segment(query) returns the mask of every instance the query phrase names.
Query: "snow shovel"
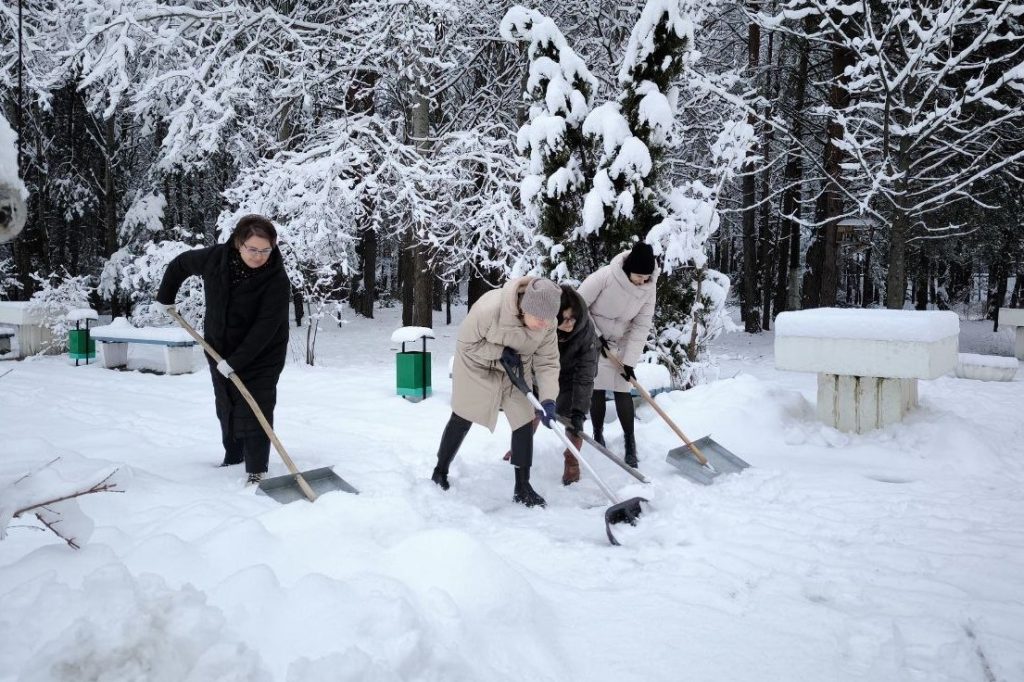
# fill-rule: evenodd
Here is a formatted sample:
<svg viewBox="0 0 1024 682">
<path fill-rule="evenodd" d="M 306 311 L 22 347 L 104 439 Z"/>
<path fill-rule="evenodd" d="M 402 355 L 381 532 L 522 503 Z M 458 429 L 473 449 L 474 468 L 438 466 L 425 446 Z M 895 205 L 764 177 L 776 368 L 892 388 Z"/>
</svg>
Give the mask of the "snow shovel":
<svg viewBox="0 0 1024 682">
<path fill-rule="evenodd" d="M 311 502 L 315 501 L 320 494 L 337 490 L 353 493 L 359 492 L 341 478 L 329 466 L 300 473 L 253 397 L 237 375 L 233 373 L 229 377 L 253 411 L 261 425 L 291 473 L 287 475 L 266 479 L 259 484 L 259 491 L 279 502 L 285 504 L 305 497 Z M 223 359 L 188 322 L 181 317 L 175 309 L 168 307 L 167 312 L 199 343 L 215 362 L 219 363 Z"/>
<path fill-rule="evenodd" d="M 686 445 L 669 450 L 666 461 L 678 468 L 683 475 L 700 484 L 709 485 L 720 475 L 739 472 L 750 465 L 735 455 L 708 436 L 692 442 L 657 403 L 647 391 L 633 378 L 629 382 L 683 441 Z M 602 348 L 602 352 L 620 371 L 624 371 L 624 364 L 614 353 Z"/>
<path fill-rule="evenodd" d="M 588 434 L 582 432 L 579 434 L 582 439 L 610 460 L 642 483 L 648 484 L 651 482 L 641 472 L 625 463 L 625 461 L 605 446 L 594 439 Z M 559 415 L 559 421 L 565 426 L 571 426 L 571 422 L 563 416 Z"/>
<path fill-rule="evenodd" d="M 612 504 L 605 512 L 606 532 L 610 544 L 617 546 L 621 545 L 612 534 L 611 525 L 624 522 L 635 525 L 637 519 L 642 513 L 641 502 L 648 502 L 645 498 L 635 497 L 621 502 L 601 479 L 596 472 L 582 456 L 565 434 L 560 425 L 554 423 L 550 428 L 562 441 L 566 447 L 586 469 Z M 510 349 L 506 349 L 501 358 L 501 362 L 511 381 L 527 398 L 536 410 L 543 412 L 543 406 L 526 384 L 521 358 Z"/>
</svg>

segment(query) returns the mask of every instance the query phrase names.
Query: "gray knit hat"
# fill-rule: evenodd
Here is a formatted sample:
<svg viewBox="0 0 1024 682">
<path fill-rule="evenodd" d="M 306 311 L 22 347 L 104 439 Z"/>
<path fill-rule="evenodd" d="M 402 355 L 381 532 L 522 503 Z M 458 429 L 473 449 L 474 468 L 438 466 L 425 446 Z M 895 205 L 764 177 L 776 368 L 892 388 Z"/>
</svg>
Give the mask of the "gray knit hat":
<svg viewBox="0 0 1024 682">
<path fill-rule="evenodd" d="M 520 305 L 522 311 L 541 319 L 554 320 L 560 311 L 561 291 L 560 287 L 550 280 L 543 278 L 535 278 L 526 287 Z"/>
</svg>

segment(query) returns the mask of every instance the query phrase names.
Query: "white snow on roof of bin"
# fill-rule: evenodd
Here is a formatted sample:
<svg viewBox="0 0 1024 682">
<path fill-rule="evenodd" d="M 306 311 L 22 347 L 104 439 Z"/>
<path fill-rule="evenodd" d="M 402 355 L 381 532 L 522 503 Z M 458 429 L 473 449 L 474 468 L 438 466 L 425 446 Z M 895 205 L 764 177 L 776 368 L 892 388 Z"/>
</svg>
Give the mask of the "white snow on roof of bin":
<svg viewBox="0 0 1024 682">
<path fill-rule="evenodd" d="M 414 326 L 400 327 L 391 334 L 391 343 L 406 343 L 419 340 L 424 337 L 431 339 L 435 338 L 434 334 L 431 328 Z"/>
<path fill-rule="evenodd" d="M 912 310 L 818 308 L 807 310 L 781 313 L 775 320 L 775 337 L 800 337 L 925 342 L 930 342 L 959 335 L 959 319 L 955 313 L 948 311 L 920 311 Z"/>
<path fill-rule="evenodd" d="M 69 311 L 66 315 L 66 319 L 70 321 L 89 320 L 98 320 L 98 312 L 90 308 L 77 308 Z"/>
</svg>

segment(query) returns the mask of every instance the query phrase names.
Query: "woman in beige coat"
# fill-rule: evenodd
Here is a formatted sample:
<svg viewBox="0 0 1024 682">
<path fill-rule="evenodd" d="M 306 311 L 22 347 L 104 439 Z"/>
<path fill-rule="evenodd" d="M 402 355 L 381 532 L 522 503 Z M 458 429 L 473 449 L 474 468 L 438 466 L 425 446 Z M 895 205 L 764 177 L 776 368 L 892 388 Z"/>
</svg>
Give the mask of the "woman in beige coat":
<svg viewBox="0 0 1024 682">
<path fill-rule="evenodd" d="M 591 415 L 595 439 L 604 445 L 605 390 L 613 391 L 617 414 L 624 433 L 626 463 L 633 467 L 638 465 L 636 444 L 634 434 L 634 411 L 629 380 L 635 379 L 634 368 L 639 360 L 653 325 L 656 295 L 656 281 L 659 273 L 651 246 L 640 241 L 630 251 L 621 253 L 609 264 L 599 269 L 584 280 L 578 291 L 585 301 L 605 349 L 615 353 L 626 368 L 621 372 L 604 356 L 600 359 L 591 402 Z"/>
<path fill-rule="evenodd" d="M 547 427 L 555 417 L 555 402 L 559 389 L 559 353 L 554 325 L 560 307 L 561 289 L 549 279 L 522 277 L 510 281 L 501 288 L 484 294 L 473 306 L 459 328 L 453 372 L 452 414 L 441 439 L 432 480 L 444 490 L 449 490 L 449 467 L 472 423 L 483 425 L 494 432 L 499 408 L 504 411 L 512 430 L 512 464 L 515 468 L 515 486 L 513 500 L 529 507 L 545 505 L 545 501 L 529 484 L 533 439 L 532 423 L 535 412 L 528 400 L 511 382 L 501 362 L 503 354 L 514 353 L 521 359 L 526 377 L 533 376 L 544 412 L 539 415 Z"/>
</svg>

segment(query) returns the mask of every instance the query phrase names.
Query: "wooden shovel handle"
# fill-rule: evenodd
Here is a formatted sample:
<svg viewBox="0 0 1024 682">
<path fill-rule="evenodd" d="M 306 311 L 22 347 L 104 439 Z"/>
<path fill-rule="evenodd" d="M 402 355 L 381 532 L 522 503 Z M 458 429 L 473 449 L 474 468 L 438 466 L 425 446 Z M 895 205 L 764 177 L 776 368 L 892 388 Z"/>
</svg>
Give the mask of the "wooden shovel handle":
<svg viewBox="0 0 1024 682">
<path fill-rule="evenodd" d="M 629 382 L 662 418 L 670 427 L 684 442 L 694 454 L 702 466 L 708 465 L 708 460 L 699 449 L 685 434 L 656 402 L 646 389 L 639 384 L 636 379 L 630 379 Z M 606 349 L 602 351 L 609 360 L 621 370 L 624 370 L 625 364 L 610 350 Z"/>
<path fill-rule="evenodd" d="M 289 471 L 294 476 L 301 490 L 312 503 L 317 499 L 317 495 L 299 471 L 251 394 L 236 373 L 232 373 L 229 378 L 239 391 L 254 413 L 265 432 L 274 445 Z M 172 307 L 168 307 L 167 312 L 199 343 L 215 362 L 220 363 L 223 359 L 187 321 Z"/>
</svg>

